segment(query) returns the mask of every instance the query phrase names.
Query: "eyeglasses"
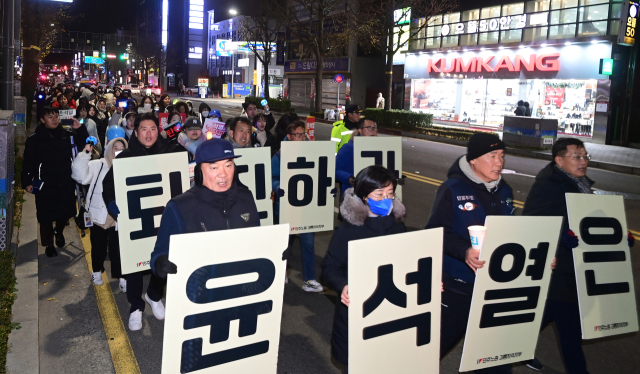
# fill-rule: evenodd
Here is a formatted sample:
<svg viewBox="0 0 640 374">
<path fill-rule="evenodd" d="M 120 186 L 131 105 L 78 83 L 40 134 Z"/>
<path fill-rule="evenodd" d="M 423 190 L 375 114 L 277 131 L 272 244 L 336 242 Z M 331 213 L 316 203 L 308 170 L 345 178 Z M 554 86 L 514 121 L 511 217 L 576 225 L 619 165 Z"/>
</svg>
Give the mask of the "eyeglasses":
<svg viewBox="0 0 640 374">
<path fill-rule="evenodd" d="M 378 130 L 378 126 L 368 126 L 366 127 L 362 127 L 362 129 L 367 129 L 365 130 L 377 132 Z"/>
<path fill-rule="evenodd" d="M 367 197 L 376 201 L 380 201 L 384 199 L 385 199 L 395 200 L 395 197 L 393 193 L 389 194 L 391 195 L 377 194 L 371 194 Z"/>
<path fill-rule="evenodd" d="M 591 155 L 589 154 L 584 154 L 586 155 L 578 156 L 564 156 L 562 157 L 574 159 L 572 160 L 576 161 L 590 161 L 591 159 Z"/>
<path fill-rule="evenodd" d="M 303 137 L 307 134 L 304 132 L 301 133 L 289 133 L 289 135 L 293 136 L 291 137 L 301 138 L 299 137 Z"/>
</svg>

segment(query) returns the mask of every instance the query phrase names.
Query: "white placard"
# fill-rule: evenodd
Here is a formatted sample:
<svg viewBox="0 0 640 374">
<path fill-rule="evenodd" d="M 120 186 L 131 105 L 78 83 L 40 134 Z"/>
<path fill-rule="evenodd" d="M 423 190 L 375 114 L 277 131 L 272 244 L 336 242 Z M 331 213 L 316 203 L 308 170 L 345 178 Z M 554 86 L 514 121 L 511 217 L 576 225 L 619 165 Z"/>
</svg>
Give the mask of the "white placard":
<svg viewBox="0 0 640 374">
<path fill-rule="evenodd" d="M 188 158 L 187 152 L 180 152 L 150 156 L 115 159 L 113 165 L 114 183 L 117 205 L 120 211 L 118 218 L 118 226 L 122 273 L 128 274 L 150 269 L 149 260 L 154 247 L 162 213 L 166 205 L 170 199 L 190 189 Z"/>
<path fill-rule="evenodd" d="M 334 208 L 334 198 L 331 192 L 335 185 L 335 143 L 330 141 L 286 141 L 281 144 L 281 164 L 280 187 L 284 192 L 285 196 L 280 198 L 280 223 L 289 223 L 292 234 L 333 230 Z"/>
<path fill-rule="evenodd" d="M 349 370 L 350 374 L 389 373 L 439 373 L 440 350 L 441 279 L 442 261 L 443 229 L 438 228 L 360 240 L 349 242 L 348 279 L 350 304 L 348 309 L 349 319 Z"/>
<path fill-rule="evenodd" d="M 626 217 L 623 196 L 566 193 L 566 197 L 570 229 L 579 237 L 579 246 L 573 250 L 574 265 L 576 277 L 583 339 L 591 339 L 633 332 L 639 329 L 630 251 L 628 246 Z"/>
<path fill-rule="evenodd" d="M 460 368 L 460 372 L 469 371 L 533 359 L 540 329 L 551 277 L 550 266 L 554 257 L 562 224 L 562 217 L 544 217 L 488 216 L 485 223 L 486 229 L 480 260 L 487 262 L 477 271 Z"/>
<path fill-rule="evenodd" d="M 243 373 L 276 374 L 286 266 L 281 256 L 288 244 L 288 225 L 271 226 L 178 235 L 171 236 L 169 258 L 177 267 L 177 273 L 168 276 L 162 364 L 162 374 L 184 373 Z"/>
<path fill-rule="evenodd" d="M 261 226 L 273 225 L 273 202 L 271 199 L 272 183 L 271 162 L 271 153 L 270 148 L 259 148 L 243 148 L 234 150 L 236 155 L 243 156 L 235 159 L 236 169 L 240 182 L 252 192 L 258 211 Z"/>
<path fill-rule="evenodd" d="M 608 110 L 608 102 L 604 101 L 606 102 L 597 102 L 596 105 L 596 112 L 607 112 Z"/>
<path fill-rule="evenodd" d="M 354 144 L 354 177 L 358 172 L 371 165 L 381 165 L 392 170 L 398 179 L 402 176 L 402 137 L 369 137 L 357 136 L 353 138 Z M 395 195 L 402 200 L 402 186 L 397 186 Z"/>
<path fill-rule="evenodd" d="M 59 119 L 70 119 L 75 118 L 76 114 L 76 109 L 61 109 L 63 110 L 59 110 Z"/>
</svg>

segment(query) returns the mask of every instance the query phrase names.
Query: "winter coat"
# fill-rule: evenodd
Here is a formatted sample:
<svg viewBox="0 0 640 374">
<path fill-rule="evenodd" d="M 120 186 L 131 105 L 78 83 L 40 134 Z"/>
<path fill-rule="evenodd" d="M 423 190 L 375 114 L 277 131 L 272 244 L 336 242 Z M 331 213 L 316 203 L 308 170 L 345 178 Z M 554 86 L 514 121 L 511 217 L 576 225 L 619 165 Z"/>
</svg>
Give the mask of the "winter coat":
<svg viewBox="0 0 640 374">
<path fill-rule="evenodd" d="M 128 144 L 128 148 L 120 153 L 116 158 L 140 157 L 165 153 L 163 151 L 163 143 L 161 143 L 159 139 L 149 148 L 144 147 L 135 136 L 132 136 Z M 102 194 L 104 200 L 107 205 L 111 202 L 116 200 L 115 197 L 115 191 L 113 175 L 113 168 L 111 168 L 105 176 L 103 180 L 103 190 Z"/>
<path fill-rule="evenodd" d="M 269 147 L 271 150 L 271 155 L 275 154 L 278 150 L 276 147 L 277 141 L 274 135 L 265 127 L 266 139 L 265 144 L 261 145 L 259 140 L 257 136 L 259 131 L 255 128 L 251 136 L 251 144 L 255 147 Z"/>
<path fill-rule="evenodd" d="M 562 232 L 568 231 L 568 216 L 565 193 L 580 193 L 577 183 L 557 168 L 552 161 L 540 171 L 536 177 L 525 202 L 522 214 L 526 216 L 560 216 L 564 217 Z M 559 243 L 556 250 L 555 255 L 557 261 L 556 268 L 552 271 L 551 281 L 547 298 L 554 301 L 578 302 L 573 256 L 572 250 L 564 247 Z"/>
<path fill-rule="evenodd" d="M 126 149 L 128 143 L 122 138 L 117 138 L 110 141 L 105 150 L 105 157 L 98 160 L 91 160 L 91 153 L 80 152 L 72 164 L 72 178 L 79 184 L 89 186 L 86 196 L 85 206 L 90 213 L 92 221 L 96 224 L 104 225 L 107 221 L 108 215 L 107 207 L 102 195 L 103 189 L 103 180 L 110 169 L 114 158 L 115 158 L 113 146 L 116 141 L 123 141 Z"/>
<path fill-rule="evenodd" d="M 67 220 L 76 215 L 76 199 L 75 195 L 76 185 L 71 176 L 72 172 L 71 168 L 75 154 L 84 147 L 88 135 L 85 127 L 81 126 L 76 130 L 65 130 L 59 125 L 55 130 L 47 129 L 44 124 L 39 124 L 35 131 L 26 141 L 24 151 L 23 166 L 21 179 L 23 189 L 33 184 L 33 180 L 39 180 L 43 182 L 41 189 L 35 196 L 38 222 L 45 223 L 62 220 Z"/>
<path fill-rule="evenodd" d="M 515 115 L 518 116 L 525 116 L 526 114 L 526 108 L 524 106 L 520 105 L 521 106 L 517 106 L 516 110 L 514 112 Z"/>
<path fill-rule="evenodd" d="M 443 274 L 444 288 L 468 295 L 475 280 L 475 275 L 471 268 L 465 263 L 466 252 L 471 246 L 468 227 L 474 225 L 484 225 L 486 217 L 492 215 L 512 215 L 514 211 L 511 187 L 502 179 L 492 192 L 488 191 L 483 183 L 476 183 L 467 177 L 459 166 L 460 157 L 454 163 L 448 173 L 448 179 L 437 190 L 429 219 L 425 229 L 437 228 L 442 227 L 444 231 L 443 255 Z M 466 282 L 467 286 L 463 286 Z"/>
<path fill-rule="evenodd" d="M 392 214 L 385 217 L 370 217 L 368 209 L 364 202 L 353 193 L 353 187 L 346 191 L 340 211 L 344 219 L 343 223 L 335 229 L 322 265 L 323 275 L 329 286 L 335 290 L 338 295 L 336 302 L 331 341 L 333 357 L 342 364 L 348 364 L 348 307 L 341 302 L 340 296 L 344 288 L 348 283 L 348 245 L 350 241 L 402 233 L 407 230 L 403 221 L 406 214 L 406 210 L 403 204 L 397 198 L 393 202 Z"/>
<path fill-rule="evenodd" d="M 345 192 L 350 186 L 349 183 L 349 178 L 354 175 L 354 144 L 353 140 L 343 146 L 338 152 L 336 158 L 336 180 L 341 183 L 341 190 L 343 196 Z"/>
<path fill-rule="evenodd" d="M 151 255 L 150 263 L 152 271 L 156 271 L 155 264 L 158 258 L 169 253 L 170 236 L 180 234 L 254 227 L 260 226 L 260 220 L 253 195 L 247 188 L 239 187 L 235 181 L 229 190 L 224 192 L 215 192 L 204 186 L 195 186 L 184 193 L 174 198 L 168 202 L 162 216 L 154 250 Z"/>
</svg>

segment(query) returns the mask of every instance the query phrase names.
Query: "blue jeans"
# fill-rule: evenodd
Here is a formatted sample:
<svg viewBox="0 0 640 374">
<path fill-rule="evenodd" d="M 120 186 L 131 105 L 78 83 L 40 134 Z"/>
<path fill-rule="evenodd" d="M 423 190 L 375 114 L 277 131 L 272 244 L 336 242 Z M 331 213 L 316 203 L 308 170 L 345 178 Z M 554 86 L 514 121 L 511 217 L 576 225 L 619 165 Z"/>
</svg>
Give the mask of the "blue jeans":
<svg viewBox="0 0 640 374">
<path fill-rule="evenodd" d="M 299 235 L 300 240 L 303 274 L 304 281 L 315 280 L 315 252 L 314 247 L 315 233 L 305 233 Z"/>
</svg>

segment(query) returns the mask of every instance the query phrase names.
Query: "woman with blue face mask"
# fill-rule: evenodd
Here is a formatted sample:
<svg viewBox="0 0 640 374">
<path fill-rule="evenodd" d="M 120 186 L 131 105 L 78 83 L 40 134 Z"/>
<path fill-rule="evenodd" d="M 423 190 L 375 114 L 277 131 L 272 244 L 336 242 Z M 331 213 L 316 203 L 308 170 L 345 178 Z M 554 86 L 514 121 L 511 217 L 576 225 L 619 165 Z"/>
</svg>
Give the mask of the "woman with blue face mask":
<svg viewBox="0 0 640 374">
<path fill-rule="evenodd" d="M 331 341 L 333 357 L 343 365 L 343 373 L 348 373 L 348 310 L 349 304 L 348 281 L 348 245 L 349 241 L 396 234 L 405 232 L 406 228 L 403 222 L 406 212 L 404 205 L 395 196 L 397 180 L 393 172 L 381 166 L 370 166 L 359 172 L 355 179 L 354 187 L 347 189 L 340 210 L 344 220 L 340 226 L 335 230 L 326 255 L 322 264 L 323 273 L 326 281 L 340 296 L 340 301 L 336 303 Z"/>
</svg>

